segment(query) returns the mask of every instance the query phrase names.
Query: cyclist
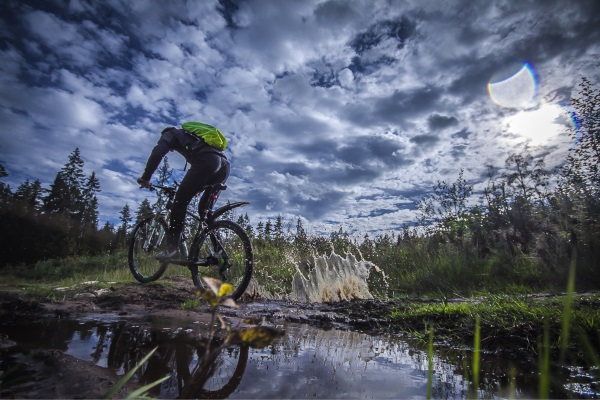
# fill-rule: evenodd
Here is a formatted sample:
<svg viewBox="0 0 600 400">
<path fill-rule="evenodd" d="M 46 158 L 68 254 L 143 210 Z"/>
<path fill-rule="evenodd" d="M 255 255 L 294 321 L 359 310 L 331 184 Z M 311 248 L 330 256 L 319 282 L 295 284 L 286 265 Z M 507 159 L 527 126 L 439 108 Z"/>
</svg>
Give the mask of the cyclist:
<svg viewBox="0 0 600 400">
<path fill-rule="evenodd" d="M 151 187 L 150 179 L 165 155 L 172 150 L 181 154 L 190 165 L 189 169 L 180 184 L 174 199 L 167 234 L 167 246 L 166 250 L 157 254 L 156 259 L 161 260 L 166 260 L 179 258 L 179 245 L 187 207 L 191 200 L 196 195 L 207 185 L 225 183 L 229 176 L 230 170 L 230 164 L 223 152 L 209 145 L 199 138 L 182 129 L 167 127 L 161 133 L 160 138 L 149 156 L 144 172 L 137 182 L 143 188 Z"/>
</svg>

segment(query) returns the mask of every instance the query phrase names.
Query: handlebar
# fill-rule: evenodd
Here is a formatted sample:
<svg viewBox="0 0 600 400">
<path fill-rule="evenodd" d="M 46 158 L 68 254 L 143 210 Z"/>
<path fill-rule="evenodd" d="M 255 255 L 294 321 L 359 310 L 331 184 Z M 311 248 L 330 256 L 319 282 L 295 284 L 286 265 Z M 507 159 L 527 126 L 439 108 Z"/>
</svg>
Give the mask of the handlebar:
<svg viewBox="0 0 600 400">
<path fill-rule="evenodd" d="M 159 190 L 165 191 L 166 193 L 170 195 L 174 195 L 179 185 L 177 181 L 174 181 L 174 185 L 172 186 L 167 186 L 151 184 L 147 188 L 148 190 L 153 191 L 158 189 Z M 145 187 L 141 186 L 140 188 L 142 189 Z"/>
</svg>

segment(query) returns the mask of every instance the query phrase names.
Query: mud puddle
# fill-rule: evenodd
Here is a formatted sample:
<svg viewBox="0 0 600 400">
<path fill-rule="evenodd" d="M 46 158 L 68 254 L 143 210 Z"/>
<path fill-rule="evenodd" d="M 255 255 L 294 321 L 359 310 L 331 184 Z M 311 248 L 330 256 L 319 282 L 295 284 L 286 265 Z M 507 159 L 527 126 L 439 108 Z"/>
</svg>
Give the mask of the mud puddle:
<svg viewBox="0 0 600 400">
<path fill-rule="evenodd" d="M 430 393 L 435 398 L 464 398 L 473 396 L 473 388 L 469 378 L 472 359 L 467 351 L 436 350 L 431 361 L 431 378 L 429 378 L 430 361 L 426 347 L 395 337 L 374 335 L 341 329 L 324 329 L 310 325 L 279 320 L 274 322 L 286 333 L 263 349 L 233 347 L 224 349 L 211 367 L 210 378 L 202 388 L 187 397 L 210 398 L 421 398 Z M 157 398 L 176 398 L 181 396 L 192 372 L 202 359 L 209 327 L 203 321 L 150 316 L 142 320 L 133 321 L 117 314 L 90 314 L 77 319 L 47 318 L 0 325 L 0 334 L 4 339 L 0 366 L 3 376 L 0 398 L 27 397 L 101 397 L 100 387 L 106 390 L 119 378 L 135 366 L 153 348 L 158 348 L 155 354 L 132 378 L 128 391 L 168 375 L 167 380 L 149 392 L 150 396 Z M 519 360 L 508 360 L 484 353 L 481 363 L 481 383 L 477 389 L 477 397 L 532 398 L 537 396 L 537 372 L 519 364 Z M 593 377 L 585 377 L 577 370 L 571 377 L 554 387 L 553 397 L 587 397 Z M 70 368 L 60 368 L 59 376 L 48 380 L 58 365 L 67 358 L 71 360 Z M 97 382 L 89 387 L 77 383 L 83 371 L 89 373 L 86 382 Z"/>
</svg>

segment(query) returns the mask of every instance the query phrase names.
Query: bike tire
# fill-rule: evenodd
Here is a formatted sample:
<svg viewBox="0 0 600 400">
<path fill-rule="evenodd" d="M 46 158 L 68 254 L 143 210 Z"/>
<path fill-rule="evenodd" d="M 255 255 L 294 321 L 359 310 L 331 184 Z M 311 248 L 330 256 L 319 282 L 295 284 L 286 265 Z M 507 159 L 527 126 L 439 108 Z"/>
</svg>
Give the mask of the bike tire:
<svg viewBox="0 0 600 400">
<path fill-rule="evenodd" d="M 163 275 L 166 270 L 168 263 L 161 262 L 155 259 L 155 255 L 166 248 L 166 238 L 167 224 L 162 218 L 158 219 L 154 217 L 147 217 L 141 221 L 134 227 L 130 241 L 128 253 L 128 261 L 131 273 L 138 282 L 145 283 L 152 282 L 157 280 Z"/>
<path fill-rule="evenodd" d="M 244 293 L 250 281 L 253 271 L 254 259 L 251 241 L 247 233 L 240 225 L 228 220 L 218 220 L 209 225 L 199 236 L 193 244 L 191 254 L 192 264 L 200 259 L 209 259 L 219 252 L 214 240 L 218 238 L 227 256 L 215 260 L 212 265 L 199 267 L 195 265 L 190 265 L 192 277 L 195 286 L 200 289 L 207 289 L 200 276 L 206 276 L 218 279 L 232 285 L 234 289 L 230 297 L 236 301 Z M 226 277 L 221 276 L 221 267 Z"/>
<path fill-rule="evenodd" d="M 226 399 L 237 389 L 244 375 L 248 360 L 249 350 L 249 346 L 240 346 L 237 357 L 233 357 L 230 353 L 227 357 L 223 352 L 230 352 L 232 349 L 223 349 L 221 353 L 210 367 L 209 377 L 198 394 L 198 398 L 205 399 Z M 219 368 L 226 370 L 222 372 L 218 371 Z M 230 364 L 225 366 L 226 362 Z"/>
</svg>

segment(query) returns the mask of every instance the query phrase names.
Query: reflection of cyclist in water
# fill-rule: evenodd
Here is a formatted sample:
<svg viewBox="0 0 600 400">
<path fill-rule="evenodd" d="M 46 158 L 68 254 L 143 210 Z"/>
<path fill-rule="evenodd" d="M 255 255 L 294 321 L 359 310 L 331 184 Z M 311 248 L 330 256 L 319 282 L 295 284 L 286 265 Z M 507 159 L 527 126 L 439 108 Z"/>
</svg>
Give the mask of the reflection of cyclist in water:
<svg viewBox="0 0 600 400">
<path fill-rule="evenodd" d="M 193 197 L 199 193 L 205 185 L 224 183 L 228 179 L 230 171 L 230 165 L 223 152 L 211 146 L 183 129 L 168 127 L 161 132 L 161 136 L 148 159 L 144 172 L 137 182 L 144 188 L 149 187 L 152 175 L 159 165 L 163 157 L 170 151 L 175 151 L 181 154 L 191 166 L 181 182 L 175 197 L 171 213 L 169 226 L 167 234 L 167 249 L 155 257 L 160 260 L 178 258 L 178 249 L 187 207 Z"/>
<path fill-rule="evenodd" d="M 150 394 L 157 397 L 165 390 L 175 397 L 184 398 L 226 398 L 238 388 L 244 374 L 250 350 L 247 346 L 224 348 L 220 351 L 216 358 L 204 366 L 207 370 L 202 374 L 202 382 L 195 382 L 193 372 L 200 366 L 206 355 L 207 339 L 199 340 L 187 333 L 178 334 L 174 336 L 170 333 L 158 331 L 149 331 L 139 326 L 133 327 L 120 324 L 114 327 L 112 340 L 108 356 L 108 366 L 117 370 L 123 368 L 126 372 L 135 366 L 146 353 L 147 349 L 158 346 L 158 351 L 149 359 L 138 378 L 140 384 L 149 384 L 167 375 L 172 375 L 171 379 L 154 388 L 150 389 Z M 216 338 L 211 347 L 218 349 L 222 342 Z"/>
</svg>

